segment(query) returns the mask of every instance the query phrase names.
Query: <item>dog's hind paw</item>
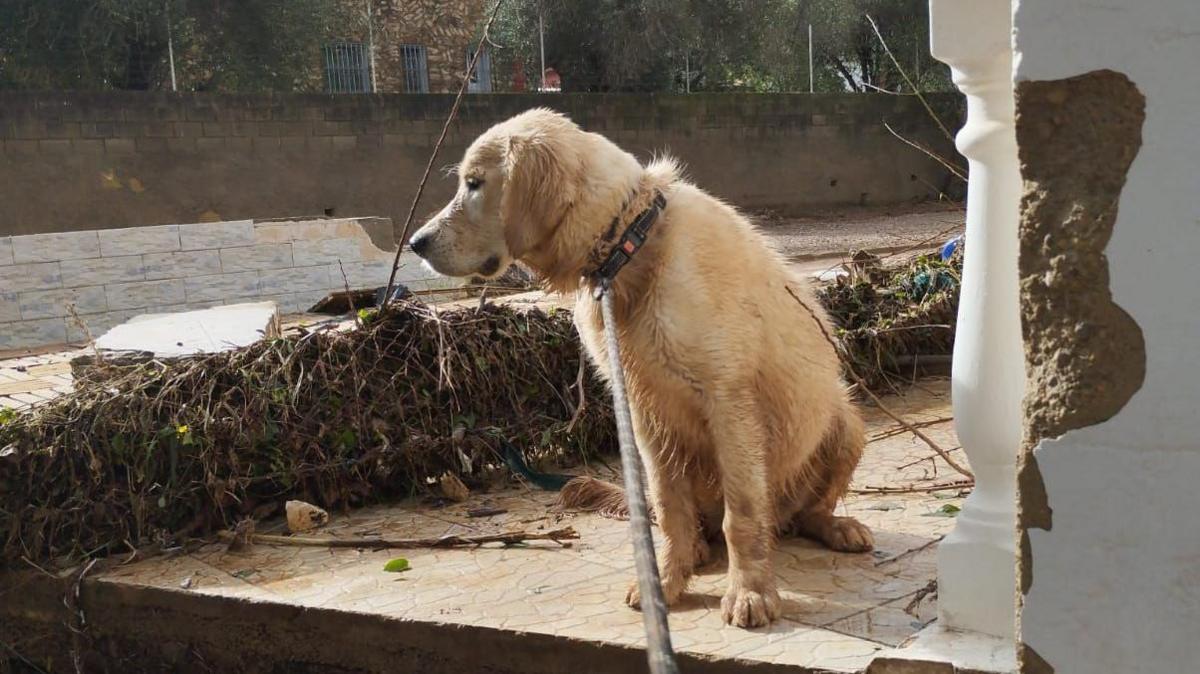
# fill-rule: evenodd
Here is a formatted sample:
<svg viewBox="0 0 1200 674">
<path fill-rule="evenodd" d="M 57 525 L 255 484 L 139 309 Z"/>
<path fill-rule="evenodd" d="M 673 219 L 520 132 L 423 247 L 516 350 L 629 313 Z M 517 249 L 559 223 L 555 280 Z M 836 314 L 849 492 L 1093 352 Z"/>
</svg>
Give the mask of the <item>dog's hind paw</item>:
<svg viewBox="0 0 1200 674">
<path fill-rule="evenodd" d="M 827 526 L 823 540 L 829 548 L 835 551 L 846 552 L 867 552 L 874 548 L 873 535 L 869 528 L 854 518 L 848 517 L 835 517 Z"/>
<path fill-rule="evenodd" d="M 762 627 L 777 619 L 781 613 L 781 602 L 777 591 L 773 588 L 761 592 L 740 588 L 731 588 L 722 599 L 722 617 L 726 624 L 744 628 Z"/>
</svg>

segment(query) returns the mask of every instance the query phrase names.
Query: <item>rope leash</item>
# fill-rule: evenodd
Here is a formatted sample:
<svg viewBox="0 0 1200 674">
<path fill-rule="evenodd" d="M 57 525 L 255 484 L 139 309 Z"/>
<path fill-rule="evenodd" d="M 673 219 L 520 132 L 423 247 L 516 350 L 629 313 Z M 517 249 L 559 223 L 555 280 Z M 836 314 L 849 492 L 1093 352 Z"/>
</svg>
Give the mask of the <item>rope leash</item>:
<svg viewBox="0 0 1200 674">
<path fill-rule="evenodd" d="M 643 470 L 632 427 L 631 413 L 626 395 L 624 374 L 621 364 L 609 282 L 603 282 L 596 288 L 601 307 L 611 373 L 611 386 L 620 450 L 624 486 L 627 498 L 635 564 L 645 631 L 647 638 L 647 655 L 651 674 L 679 674 L 670 638 L 666 605 L 661 585 L 652 536 L 644 487 Z"/>
</svg>

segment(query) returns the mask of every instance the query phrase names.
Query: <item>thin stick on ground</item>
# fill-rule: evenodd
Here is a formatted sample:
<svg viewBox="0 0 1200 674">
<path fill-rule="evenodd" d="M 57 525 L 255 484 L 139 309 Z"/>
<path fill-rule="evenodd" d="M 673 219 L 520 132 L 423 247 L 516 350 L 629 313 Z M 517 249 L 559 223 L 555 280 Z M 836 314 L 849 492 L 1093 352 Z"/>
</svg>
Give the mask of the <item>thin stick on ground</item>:
<svg viewBox="0 0 1200 674">
<path fill-rule="evenodd" d="M 897 132 L 886 122 L 883 122 L 884 127 L 895 137 L 906 144 L 923 153 L 936 161 L 958 178 L 965 182 L 968 179 L 965 171 L 938 154 L 918 143 L 908 139 Z"/>
<path fill-rule="evenodd" d="M 932 449 L 952 468 L 961 474 L 974 481 L 974 476 L 972 472 L 955 461 L 935 442 L 922 432 L 886 406 L 880 398 L 870 390 L 867 384 L 855 371 L 847 359 L 842 356 L 842 351 L 838 344 L 832 337 L 811 307 L 800 298 L 789 286 L 785 288 L 797 303 L 807 311 L 820 330 L 827 342 L 831 345 L 842 361 L 847 372 L 864 394 L 871 398 L 883 413 L 905 427 L 910 432 L 921 440 Z"/>
<path fill-rule="evenodd" d="M 969 488 L 974 486 L 973 480 L 961 480 L 953 482 L 924 485 L 911 485 L 895 487 L 891 486 L 879 486 L 867 485 L 862 488 L 851 488 L 851 492 L 857 494 L 897 494 L 924 493 Z"/>
<path fill-rule="evenodd" d="M 906 427 L 893 427 L 880 432 L 873 435 L 868 438 L 868 444 L 908 432 Z M 911 423 L 911 426 L 918 428 L 923 428 L 953 421 L 954 416 L 944 416 L 933 419 L 926 420 L 919 422 Z"/>
<path fill-rule="evenodd" d="M 564 541 L 577 540 L 580 536 L 571 526 L 544 532 L 514 531 L 481 535 L 452 535 L 430 538 L 338 537 L 308 537 L 250 533 L 248 540 L 253 543 L 287 546 L 376 549 L 432 549 L 462 547 L 476 547 L 490 543 L 509 545 L 541 540 L 552 541 L 566 547 L 570 545 Z M 237 534 L 231 531 L 223 531 L 218 534 L 224 540 L 233 540 Z"/>
<path fill-rule="evenodd" d="M 874 566 L 879 567 L 908 557 L 938 544 L 945 538 L 945 535 L 941 535 L 915 548 L 909 549 L 894 556 L 882 559 L 875 562 Z"/>
<path fill-rule="evenodd" d="M 954 141 L 954 136 L 947 128 L 936 114 L 924 96 L 909 77 L 907 73 L 895 57 L 883 37 L 874 19 L 868 14 L 863 14 L 871 25 L 885 52 L 904 80 L 913 91 L 934 121 L 949 140 Z"/>
<path fill-rule="evenodd" d="M 408 237 L 417 208 L 441 147 L 448 133 L 449 128 L 456 116 L 480 57 L 483 53 L 489 31 L 504 0 L 497 0 L 485 25 L 482 34 L 470 61 L 459 90 L 433 149 L 413 199 L 397 244 L 397 248 L 385 292 L 381 301 L 380 312 L 385 314 L 389 305 L 401 256 Z"/>
</svg>

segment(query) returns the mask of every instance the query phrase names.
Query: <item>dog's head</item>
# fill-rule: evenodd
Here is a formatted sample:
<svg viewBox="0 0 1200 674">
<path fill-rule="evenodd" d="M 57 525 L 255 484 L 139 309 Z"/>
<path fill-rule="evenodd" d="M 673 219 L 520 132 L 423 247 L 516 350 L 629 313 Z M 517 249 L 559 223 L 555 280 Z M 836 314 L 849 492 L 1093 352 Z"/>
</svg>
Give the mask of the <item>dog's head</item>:
<svg viewBox="0 0 1200 674">
<path fill-rule="evenodd" d="M 492 127 L 471 144 L 458 167 L 458 190 L 449 203 L 410 237 L 411 248 L 436 272 L 449 276 L 477 276 L 492 279 L 502 274 L 510 265 L 550 237 L 572 200 L 580 182 L 587 135 L 563 115 L 544 109 L 534 109 Z"/>
</svg>

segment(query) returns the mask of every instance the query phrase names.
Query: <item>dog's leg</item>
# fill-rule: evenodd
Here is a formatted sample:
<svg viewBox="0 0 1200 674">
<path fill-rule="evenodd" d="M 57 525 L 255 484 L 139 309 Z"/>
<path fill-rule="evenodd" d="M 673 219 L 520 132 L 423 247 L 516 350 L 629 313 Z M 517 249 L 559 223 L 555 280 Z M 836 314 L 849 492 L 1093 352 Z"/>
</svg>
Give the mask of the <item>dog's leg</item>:
<svg viewBox="0 0 1200 674">
<path fill-rule="evenodd" d="M 707 544 L 699 534 L 699 517 L 689 481 L 680 465 L 662 465 L 669 457 L 664 456 L 661 444 L 648 431 L 637 413 L 633 413 L 635 433 L 643 461 L 658 526 L 662 534 L 663 543 L 658 551 L 661 584 L 667 606 L 674 604 L 684 592 L 695 569 L 702 561 L 699 556 L 707 554 Z M 627 592 L 626 603 L 634 608 L 640 609 L 640 592 L 636 580 Z"/>
<path fill-rule="evenodd" d="M 781 606 L 772 571 L 770 558 L 775 534 L 774 504 L 771 498 L 765 458 L 766 430 L 761 423 L 756 403 L 743 393 L 738 398 L 718 405 L 714 411 L 713 437 L 725 505 L 723 528 L 729 557 L 729 587 L 722 600 L 722 615 L 725 623 L 742 627 L 762 627 L 780 616 Z"/>
<path fill-rule="evenodd" d="M 838 502 L 844 496 L 865 445 L 865 435 L 862 420 L 853 409 L 845 409 L 835 419 L 811 461 L 816 462 L 809 475 L 820 476 L 807 491 L 810 500 L 784 525 L 790 532 L 822 542 L 832 550 L 844 552 L 864 552 L 873 549 L 873 537 L 870 529 L 854 518 L 833 515 Z"/>
</svg>

